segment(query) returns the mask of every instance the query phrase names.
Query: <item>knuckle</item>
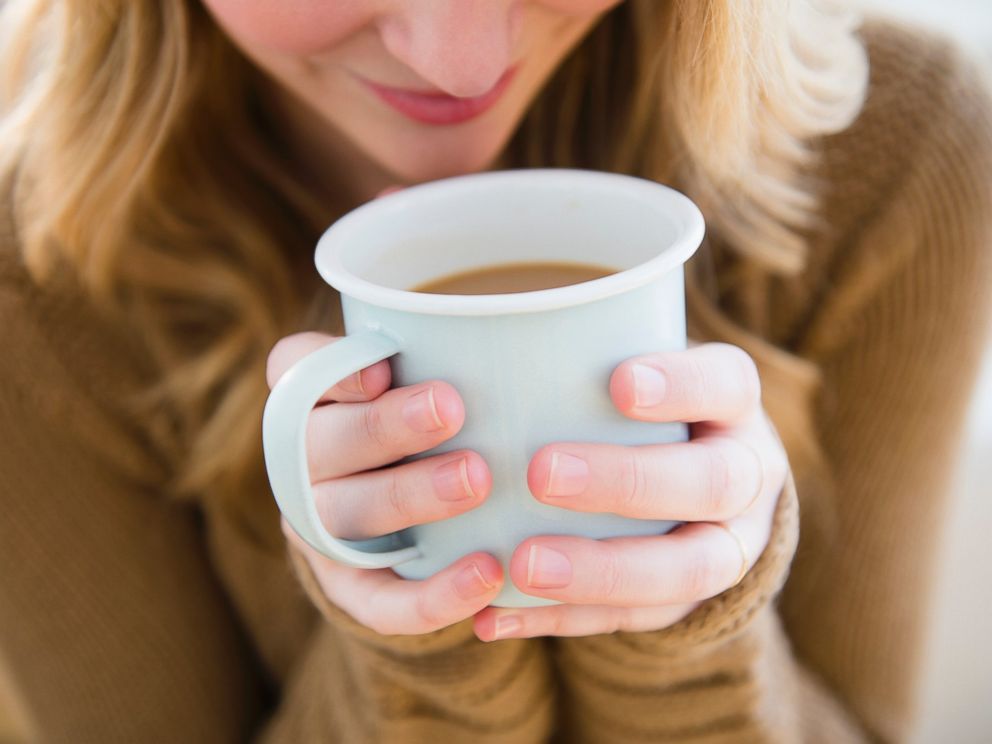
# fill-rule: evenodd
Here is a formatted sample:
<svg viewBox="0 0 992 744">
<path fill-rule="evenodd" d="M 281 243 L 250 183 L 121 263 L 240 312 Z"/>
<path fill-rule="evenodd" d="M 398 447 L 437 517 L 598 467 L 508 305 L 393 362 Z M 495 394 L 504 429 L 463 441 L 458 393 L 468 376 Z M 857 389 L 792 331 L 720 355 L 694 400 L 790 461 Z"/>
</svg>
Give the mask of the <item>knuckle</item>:
<svg viewBox="0 0 992 744">
<path fill-rule="evenodd" d="M 430 632 L 442 628 L 447 624 L 444 620 L 442 611 L 433 594 L 424 588 L 416 593 L 414 603 L 414 612 L 420 632 Z"/>
<path fill-rule="evenodd" d="M 387 511 L 398 520 L 406 526 L 411 518 L 411 506 L 405 495 L 399 472 L 395 467 L 382 471 L 385 477 L 384 487 Z"/>
<path fill-rule="evenodd" d="M 333 342 L 337 338 L 314 332 L 302 332 L 286 336 L 280 339 L 271 347 L 266 360 L 266 378 L 270 387 L 275 385 L 279 378 L 298 360 L 314 349 L 326 343 Z"/>
<path fill-rule="evenodd" d="M 289 367 L 291 362 L 290 349 L 295 340 L 295 336 L 289 336 L 280 339 L 273 345 L 268 354 L 266 361 L 266 379 L 270 388 L 274 386 L 282 375 Z"/>
<path fill-rule="evenodd" d="M 565 632 L 567 624 L 566 621 L 566 612 L 563 607 L 559 607 L 548 613 L 546 621 L 546 626 L 541 635 L 560 636 Z"/>
<path fill-rule="evenodd" d="M 612 551 L 605 551 L 601 563 L 601 599 L 607 603 L 621 600 L 626 595 L 627 581 L 626 572 L 617 554 Z"/>
<path fill-rule="evenodd" d="M 772 477 L 773 482 L 778 483 L 783 483 L 786 479 L 790 466 L 787 454 L 783 449 L 776 447 L 773 455 L 769 458 L 770 462 L 765 465 L 766 470 Z"/>
<path fill-rule="evenodd" d="M 313 488 L 314 496 L 314 503 L 320 521 L 330 535 L 341 538 L 347 536 L 347 526 L 343 524 L 346 520 L 342 519 L 339 508 L 340 502 L 335 493 L 336 485 L 334 481 L 328 481 Z"/>
<path fill-rule="evenodd" d="M 728 511 L 732 511 L 733 471 L 730 459 L 722 447 L 711 444 L 705 448 L 705 460 L 701 499 L 705 514 L 709 518 L 722 518 L 729 515 Z"/>
<path fill-rule="evenodd" d="M 357 421 L 357 425 L 359 429 L 359 434 L 377 449 L 388 449 L 391 443 L 391 439 L 386 429 L 380 406 L 375 403 L 370 403 L 362 406 Z"/>
<path fill-rule="evenodd" d="M 761 383 L 758 368 L 751 355 L 739 347 L 727 344 L 729 354 L 734 358 L 738 371 L 737 378 L 741 387 L 741 395 L 743 400 L 748 407 L 756 405 L 761 399 Z"/>
<path fill-rule="evenodd" d="M 647 494 L 646 475 L 643 462 L 635 450 L 628 449 L 623 451 L 620 460 L 620 478 L 618 498 L 621 513 L 634 514 L 641 510 L 647 500 Z"/>
<path fill-rule="evenodd" d="M 718 592 L 714 589 L 718 572 L 713 558 L 707 551 L 697 550 L 689 553 L 686 559 L 677 591 L 677 599 L 684 601 L 693 601 L 710 597 Z"/>
<path fill-rule="evenodd" d="M 706 408 L 707 394 L 709 387 L 707 380 L 708 376 L 705 366 L 700 359 L 692 355 L 687 355 L 684 359 L 684 366 L 679 387 L 682 406 L 690 415 Z"/>
<path fill-rule="evenodd" d="M 375 608 L 380 606 L 377 596 L 382 590 L 377 586 L 370 591 L 364 601 L 354 601 L 359 596 L 359 592 L 352 592 L 347 608 L 343 607 L 356 621 L 377 633 L 381 635 L 394 635 L 400 632 L 396 625 L 396 619 L 389 613 L 376 612 Z"/>
</svg>

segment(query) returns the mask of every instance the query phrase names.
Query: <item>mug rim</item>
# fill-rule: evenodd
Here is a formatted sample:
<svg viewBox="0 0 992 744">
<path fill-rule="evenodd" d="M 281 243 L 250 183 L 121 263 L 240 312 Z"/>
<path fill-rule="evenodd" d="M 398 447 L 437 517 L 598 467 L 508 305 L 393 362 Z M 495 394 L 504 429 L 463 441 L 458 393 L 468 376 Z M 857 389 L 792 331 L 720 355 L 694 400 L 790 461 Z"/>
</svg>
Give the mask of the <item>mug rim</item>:
<svg viewBox="0 0 992 744">
<path fill-rule="evenodd" d="M 412 186 L 368 202 L 347 213 L 328 227 L 319 239 L 314 258 L 317 269 L 324 281 L 345 295 L 374 306 L 414 313 L 446 315 L 499 315 L 546 311 L 584 304 L 626 292 L 648 283 L 687 261 L 701 245 L 705 229 L 704 218 L 696 205 L 682 193 L 668 186 L 644 178 L 590 170 L 559 168 L 489 171 L 451 177 Z M 628 191 L 632 196 L 654 202 L 669 213 L 675 213 L 681 229 L 675 240 L 654 257 L 633 267 L 600 278 L 561 287 L 513 293 L 468 295 L 436 294 L 387 287 L 362 279 L 347 269 L 340 254 L 350 246 L 349 235 L 382 213 L 414 205 L 419 200 L 461 188 L 466 181 L 506 181 L 503 185 L 512 187 L 515 180 L 533 184 L 536 178 L 544 185 L 568 187 L 578 180 L 612 182 L 612 188 Z"/>
</svg>

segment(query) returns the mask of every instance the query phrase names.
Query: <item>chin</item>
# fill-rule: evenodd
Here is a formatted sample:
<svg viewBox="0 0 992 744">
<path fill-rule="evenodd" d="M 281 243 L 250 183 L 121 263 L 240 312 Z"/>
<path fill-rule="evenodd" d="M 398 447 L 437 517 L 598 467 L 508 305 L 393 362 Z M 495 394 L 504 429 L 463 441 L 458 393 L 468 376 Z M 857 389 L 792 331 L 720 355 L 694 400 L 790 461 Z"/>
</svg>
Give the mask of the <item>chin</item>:
<svg viewBox="0 0 992 744">
<path fill-rule="evenodd" d="M 376 158 L 382 166 L 404 183 L 412 184 L 483 171 L 492 166 L 502 150 L 509 136 L 508 132 L 501 136 L 461 142 L 454 141 L 433 143 L 429 146 L 422 142 L 404 142 L 401 146 L 389 152 L 379 153 L 380 157 Z"/>
</svg>

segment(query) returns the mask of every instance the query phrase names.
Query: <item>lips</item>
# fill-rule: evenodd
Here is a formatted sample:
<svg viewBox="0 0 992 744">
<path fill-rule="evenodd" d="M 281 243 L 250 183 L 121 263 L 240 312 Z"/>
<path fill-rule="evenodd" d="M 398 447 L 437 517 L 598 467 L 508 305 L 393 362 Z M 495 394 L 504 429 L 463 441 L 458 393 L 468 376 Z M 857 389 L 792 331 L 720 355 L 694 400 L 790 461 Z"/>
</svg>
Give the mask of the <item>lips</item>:
<svg viewBox="0 0 992 744">
<path fill-rule="evenodd" d="M 498 101 L 510 83 L 516 71 L 516 67 L 510 67 L 490 90 L 479 96 L 461 98 L 442 93 L 417 91 L 382 85 L 362 78 L 358 79 L 383 101 L 402 114 L 417 122 L 433 125 L 453 125 L 468 121 L 482 115 Z"/>
</svg>

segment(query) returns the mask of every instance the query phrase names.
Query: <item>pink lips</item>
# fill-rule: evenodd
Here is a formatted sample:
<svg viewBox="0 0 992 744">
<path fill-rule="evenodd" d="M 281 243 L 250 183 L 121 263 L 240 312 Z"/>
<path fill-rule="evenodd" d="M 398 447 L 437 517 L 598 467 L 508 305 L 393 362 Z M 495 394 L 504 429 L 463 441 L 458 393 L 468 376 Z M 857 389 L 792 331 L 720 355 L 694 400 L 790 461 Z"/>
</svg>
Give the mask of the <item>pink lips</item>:
<svg viewBox="0 0 992 744">
<path fill-rule="evenodd" d="M 421 92 L 381 85 L 362 78 L 358 78 L 382 100 L 407 117 L 419 122 L 434 125 L 451 125 L 461 123 L 477 117 L 492 107 L 499 99 L 512 80 L 517 67 L 510 67 L 489 91 L 477 97 L 463 98 L 435 92 Z"/>
</svg>

